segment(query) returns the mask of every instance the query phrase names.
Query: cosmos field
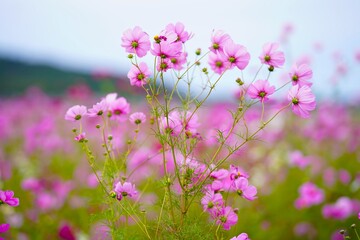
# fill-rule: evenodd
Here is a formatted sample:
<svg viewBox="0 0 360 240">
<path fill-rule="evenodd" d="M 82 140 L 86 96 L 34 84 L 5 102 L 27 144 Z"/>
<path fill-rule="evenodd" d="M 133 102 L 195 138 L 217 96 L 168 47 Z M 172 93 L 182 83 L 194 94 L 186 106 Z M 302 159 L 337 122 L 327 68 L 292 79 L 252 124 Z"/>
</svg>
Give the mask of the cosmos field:
<svg viewBox="0 0 360 240">
<path fill-rule="evenodd" d="M 319 99 L 312 90 L 314 69 L 308 61 L 301 59 L 285 66 L 286 56 L 279 43 L 266 43 L 259 54 L 250 52 L 221 30 L 212 33 L 209 45 L 192 52 L 186 52 L 185 44 L 193 37 L 181 23 L 167 25 L 158 35 L 151 36 L 139 27 L 130 28 L 122 34 L 121 45 L 129 55 L 128 84 L 137 91 L 137 95 L 121 96 L 118 92 L 98 93 L 90 90 L 69 92 L 60 96 L 50 95 L 35 87 L 18 96 L 0 98 L 0 239 L 244 239 L 358 239 L 360 203 L 360 113 L 358 96 L 348 96 L 349 101 L 340 101 L 337 97 Z M 221 87 L 223 81 L 233 81 L 234 90 L 231 101 L 209 100 L 215 89 Z M 336 82 L 340 82 L 347 69 L 347 65 L 339 64 L 335 69 Z M 353 61 L 359 67 L 359 53 L 355 53 Z M 249 70 L 249 61 L 256 63 L 255 71 Z M 237 78 L 226 77 L 230 71 L 237 73 Z M 142 61 L 147 56 L 153 61 Z"/>
</svg>

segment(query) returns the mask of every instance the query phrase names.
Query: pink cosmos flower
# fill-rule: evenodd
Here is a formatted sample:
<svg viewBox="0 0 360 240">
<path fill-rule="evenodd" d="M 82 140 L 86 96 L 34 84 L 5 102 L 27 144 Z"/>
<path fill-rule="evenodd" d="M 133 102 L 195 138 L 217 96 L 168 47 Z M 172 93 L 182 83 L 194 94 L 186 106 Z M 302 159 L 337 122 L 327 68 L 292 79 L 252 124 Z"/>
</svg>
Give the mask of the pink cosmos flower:
<svg viewBox="0 0 360 240">
<path fill-rule="evenodd" d="M 283 66 L 283 65 L 285 61 L 284 53 L 276 50 L 279 48 L 279 44 L 277 43 L 268 43 L 263 46 L 263 51 L 259 57 L 259 58 L 261 61 L 261 63 L 269 65 L 277 68 Z"/>
<path fill-rule="evenodd" d="M 247 92 L 250 98 L 254 99 L 258 99 L 262 101 L 260 102 L 264 102 L 269 100 L 268 96 L 274 93 L 275 91 L 275 87 L 270 85 L 269 81 L 265 80 L 257 80 L 257 81 L 253 83 L 248 87 Z"/>
<path fill-rule="evenodd" d="M 10 228 L 10 224 L 5 224 L 7 223 L 3 224 L 0 224 L 0 233 L 2 233 L 7 232 Z"/>
<path fill-rule="evenodd" d="M 86 106 L 81 105 L 76 105 L 68 109 L 65 115 L 65 120 L 71 121 L 75 121 L 79 120 L 84 116 L 87 114 L 87 110 Z"/>
<path fill-rule="evenodd" d="M 181 56 L 171 58 L 170 61 L 172 65 L 171 64 L 171 68 L 175 69 L 176 70 L 181 70 L 185 67 L 182 66 L 186 63 L 187 59 L 187 54 L 188 53 L 184 52 L 179 55 Z"/>
<path fill-rule="evenodd" d="M 219 193 L 215 193 L 212 191 L 208 191 L 205 195 L 201 200 L 201 204 L 202 204 L 204 211 L 208 211 L 212 215 L 218 211 L 218 209 L 223 207 L 224 205 L 224 201 L 222 195 Z"/>
<path fill-rule="evenodd" d="M 82 133 L 78 135 L 74 138 L 75 141 L 82 142 L 86 139 L 86 135 L 84 131 L 83 133 Z"/>
<path fill-rule="evenodd" d="M 92 108 L 88 110 L 88 114 L 86 114 L 90 117 L 95 117 L 100 116 L 107 112 L 108 110 L 108 105 L 107 101 L 103 99 L 104 100 L 102 100 L 94 105 L 93 106 Z"/>
<path fill-rule="evenodd" d="M 176 42 L 162 41 L 159 43 L 154 43 L 153 45 L 153 49 L 150 50 L 151 53 L 155 56 L 157 56 L 161 58 L 162 59 L 167 59 L 176 58 L 180 56 L 182 52 L 182 43 L 180 42 Z"/>
<path fill-rule="evenodd" d="M 241 177 L 245 178 L 249 178 L 249 174 L 246 171 L 239 167 L 234 165 L 230 165 L 229 174 L 230 172 L 230 179 L 233 180 Z"/>
<path fill-rule="evenodd" d="M 291 69 L 289 73 L 290 78 L 291 78 L 293 86 L 294 85 L 299 85 L 300 87 L 306 85 L 310 87 L 312 86 L 312 83 L 307 81 L 310 80 L 312 78 L 313 74 L 313 73 L 309 65 L 305 64 L 301 64 L 299 67 L 297 64 L 294 64 Z"/>
<path fill-rule="evenodd" d="M 216 171 L 213 171 L 210 175 L 211 178 L 216 179 L 223 179 L 228 177 L 229 175 L 229 171 L 225 169 L 220 169 Z"/>
<path fill-rule="evenodd" d="M 175 136 L 179 134 L 181 134 L 180 133 L 182 129 L 182 124 L 181 119 L 178 112 L 173 112 L 169 114 L 168 119 L 165 118 L 167 117 L 162 117 L 160 121 L 160 124 L 162 133 L 170 133 L 170 134 Z"/>
<path fill-rule="evenodd" d="M 177 36 L 176 42 L 177 41 L 182 41 L 180 42 L 184 43 L 189 40 L 192 36 L 188 32 L 184 30 L 185 28 L 184 24 L 180 23 L 182 22 L 178 22 L 174 25 L 175 24 L 168 24 L 166 27 L 166 31 L 169 32 L 174 32 Z"/>
<path fill-rule="evenodd" d="M 247 178 L 241 177 L 234 180 L 233 185 L 234 190 L 242 197 L 246 199 L 251 201 L 255 199 L 256 199 L 257 190 L 255 186 L 249 185 Z"/>
<path fill-rule="evenodd" d="M 215 73 L 222 74 L 226 69 L 226 62 L 225 64 L 226 59 L 224 59 L 223 55 L 210 52 L 209 57 L 209 58 L 208 62 L 211 68 Z"/>
<path fill-rule="evenodd" d="M 149 36 L 145 32 L 144 33 L 140 27 L 137 26 L 133 29 L 129 29 L 125 31 L 122 37 L 122 42 L 121 46 L 125 48 L 126 52 L 130 53 L 134 53 L 139 57 L 141 57 L 145 56 L 150 49 L 151 44 L 150 43 Z"/>
<path fill-rule="evenodd" d="M 247 51 L 245 47 L 239 44 L 235 44 L 233 41 L 229 40 L 225 44 L 223 52 L 223 58 L 227 60 L 224 61 L 226 62 L 226 66 L 231 69 L 235 66 L 241 70 L 245 69 L 248 64 L 250 59 L 250 55 Z"/>
<path fill-rule="evenodd" d="M 230 240 L 250 240 L 250 237 L 249 239 L 248 234 L 244 233 L 242 233 L 236 237 L 231 238 Z"/>
<path fill-rule="evenodd" d="M 212 34 L 211 40 L 212 44 L 209 48 L 213 53 L 223 52 L 223 49 L 226 42 L 231 39 L 229 35 L 224 33 L 222 30 L 217 30 L 216 32 Z"/>
<path fill-rule="evenodd" d="M 125 121 L 126 119 L 125 115 L 129 113 L 130 111 L 130 105 L 124 97 L 121 97 L 115 100 L 110 103 L 109 110 L 111 111 L 112 117 L 121 121 Z"/>
<path fill-rule="evenodd" d="M 9 190 L 4 191 L 0 190 L 0 205 L 2 204 L 6 204 L 10 206 L 15 207 L 19 205 L 19 200 L 18 198 L 14 198 L 14 192 Z"/>
<path fill-rule="evenodd" d="M 327 219 L 331 218 L 340 220 L 348 218 L 350 215 L 354 214 L 353 201 L 347 197 L 341 197 L 333 204 L 326 204 L 322 209 L 322 215 Z"/>
<path fill-rule="evenodd" d="M 308 157 L 305 157 L 302 152 L 298 151 L 294 151 L 289 154 L 290 162 L 291 164 L 300 168 L 300 169 L 304 169 L 305 168 L 310 164 L 310 160 L 312 160 Z"/>
<path fill-rule="evenodd" d="M 157 71 L 166 72 L 168 70 L 173 68 L 173 65 L 170 59 L 164 59 L 158 58 L 157 65 L 156 67 Z"/>
<path fill-rule="evenodd" d="M 58 232 L 58 236 L 63 240 L 76 240 L 75 234 L 74 233 L 71 227 L 67 224 L 63 224 L 59 229 Z"/>
<path fill-rule="evenodd" d="M 143 62 L 142 62 L 137 66 L 132 66 L 127 76 L 130 80 L 131 87 L 132 86 L 136 86 L 140 87 L 146 84 L 147 82 L 148 77 L 151 75 L 151 71 L 148 68 L 147 64 Z"/>
<path fill-rule="evenodd" d="M 136 112 L 132 114 L 129 117 L 130 122 L 136 125 L 143 123 L 146 121 L 146 115 L 144 113 L 140 112 Z"/>
<path fill-rule="evenodd" d="M 124 197 L 128 197 L 133 198 L 137 196 L 137 192 L 134 184 L 132 184 L 129 182 L 124 182 L 123 184 L 120 182 L 118 182 L 115 186 L 114 192 L 117 194 L 117 198 L 119 201 Z"/>
<path fill-rule="evenodd" d="M 324 199 L 324 191 L 316 186 L 316 185 L 310 182 L 307 182 L 302 185 L 299 189 L 300 196 L 295 202 L 295 204 L 296 208 L 300 209 L 305 208 L 322 203 Z"/>
<path fill-rule="evenodd" d="M 221 225 L 223 226 L 224 230 L 230 230 L 231 226 L 235 225 L 236 224 L 238 220 L 238 216 L 237 215 L 232 208 L 228 206 L 228 207 L 221 208 L 217 214 L 217 219 L 216 224 Z"/>
<path fill-rule="evenodd" d="M 310 88 L 306 85 L 301 87 L 299 85 L 295 85 L 289 90 L 288 95 L 288 100 L 292 102 L 292 109 L 295 114 L 303 118 L 307 118 L 310 117 L 310 113 L 308 113 L 316 108 L 316 104 L 315 97 Z"/>
<path fill-rule="evenodd" d="M 200 125 L 197 114 L 193 114 L 189 111 L 188 110 L 185 114 L 184 118 L 183 116 L 182 125 L 183 125 L 187 135 L 194 135 L 197 133 L 197 129 Z"/>
</svg>

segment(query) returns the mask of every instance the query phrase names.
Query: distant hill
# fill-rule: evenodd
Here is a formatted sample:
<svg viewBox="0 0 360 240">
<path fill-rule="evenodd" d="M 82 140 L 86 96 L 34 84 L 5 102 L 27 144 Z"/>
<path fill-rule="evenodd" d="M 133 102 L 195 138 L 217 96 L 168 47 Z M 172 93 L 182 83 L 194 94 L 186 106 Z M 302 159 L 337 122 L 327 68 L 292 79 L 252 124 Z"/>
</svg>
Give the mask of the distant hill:
<svg viewBox="0 0 360 240">
<path fill-rule="evenodd" d="M 55 67 L 44 65 L 30 64 L 18 61 L 0 58 L 0 96 L 6 96 L 21 95 L 30 87 L 35 86 L 40 88 L 49 95 L 59 95 L 63 94 L 74 86 L 84 86 L 85 83 L 92 91 L 101 93 L 117 91 L 123 96 L 136 94 L 135 89 L 129 85 L 129 80 L 124 76 L 113 76 L 104 72 L 96 72 L 92 74 L 88 73 L 83 73 L 63 70 Z"/>
</svg>

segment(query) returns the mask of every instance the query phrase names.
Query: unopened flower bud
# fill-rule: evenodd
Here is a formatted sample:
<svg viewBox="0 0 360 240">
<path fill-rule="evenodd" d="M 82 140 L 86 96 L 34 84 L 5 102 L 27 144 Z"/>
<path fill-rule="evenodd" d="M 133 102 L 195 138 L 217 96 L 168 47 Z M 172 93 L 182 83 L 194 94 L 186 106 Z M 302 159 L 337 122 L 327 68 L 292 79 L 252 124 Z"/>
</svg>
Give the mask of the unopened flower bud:
<svg viewBox="0 0 360 240">
<path fill-rule="evenodd" d="M 73 128 L 72 131 L 72 132 L 76 133 L 74 132 L 77 132 L 77 129 Z"/>
<path fill-rule="evenodd" d="M 274 71 L 274 66 L 270 65 L 268 69 L 270 72 Z"/>
<path fill-rule="evenodd" d="M 245 83 L 239 78 L 237 78 L 236 80 L 236 84 L 237 83 L 241 86 Z"/>
<path fill-rule="evenodd" d="M 111 135 L 110 136 L 109 134 L 108 139 L 110 142 L 113 138 L 113 136 Z"/>
<path fill-rule="evenodd" d="M 130 140 L 128 140 L 127 143 L 129 145 L 133 142 Z"/>
<path fill-rule="evenodd" d="M 356 226 L 357 225 L 353 224 L 352 223 L 351 228 L 355 228 Z"/>
<path fill-rule="evenodd" d="M 112 198 L 116 198 L 117 194 L 113 191 L 110 192 L 110 197 Z"/>
<path fill-rule="evenodd" d="M 345 234 L 345 229 L 344 231 L 343 229 L 338 232 L 343 235 Z"/>
<path fill-rule="evenodd" d="M 98 123 L 96 126 L 97 130 L 98 129 L 101 127 Z"/>
<path fill-rule="evenodd" d="M 196 49 L 195 54 L 199 56 L 200 54 L 201 56 L 201 48 L 197 48 L 199 49 Z"/>
<path fill-rule="evenodd" d="M 129 54 L 128 57 L 130 59 L 134 58 L 133 57 L 133 54 Z"/>
</svg>

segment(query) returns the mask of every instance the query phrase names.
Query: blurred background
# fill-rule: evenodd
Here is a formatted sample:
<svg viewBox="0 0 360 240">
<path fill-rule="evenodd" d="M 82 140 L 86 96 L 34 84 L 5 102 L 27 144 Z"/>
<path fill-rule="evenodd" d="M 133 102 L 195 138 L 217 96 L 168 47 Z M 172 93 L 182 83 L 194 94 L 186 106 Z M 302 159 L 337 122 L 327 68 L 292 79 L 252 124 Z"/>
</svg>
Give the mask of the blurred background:
<svg viewBox="0 0 360 240">
<path fill-rule="evenodd" d="M 70 86 L 86 83 L 91 89 L 99 92 L 114 91 L 130 91 L 126 74 L 130 66 L 127 55 L 120 45 L 123 32 L 129 28 L 140 26 L 152 37 L 160 32 L 169 23 L 182 22 L 194 36 L 188 43 L 188 53 L 199 47 L 205 50 L 209 45 L 212 31 L 222 29 L 232 37 L 234 41 L 247 47 L 251 55 L 251 65 L 259 66 L 258 57 L 265 42 L 280 42 L 286 57 L 285 71 L 296 61 L 307 61 L 314 69 L 314 90 L 319 99 L 337 98 L 342 101 L 352 102 L 360 88 L 360 32 L 355 25 L 360 22 L 360 2 L 356 0 L 337 1 L 333 0 L 303 1 L 252 1 L 248 0 L 234 1 L 195 1 L 185 0 L 180 3 L 158 0 L 119 1 L 111 0 L 103 1 L 75 0 L 52 1 L 42 0 L 0 0 L 0 92 L 1 96 L 20 95 L 30 86 L 37 86 L 51 94 L 59 95 L 68 90 Z M 217 97 L 232 96 L 224 93 L 231 91 L 235 77 L 229 76 L 230 81 L 224 81 L 222 88 L 217 90 Z"/>
</svg>

